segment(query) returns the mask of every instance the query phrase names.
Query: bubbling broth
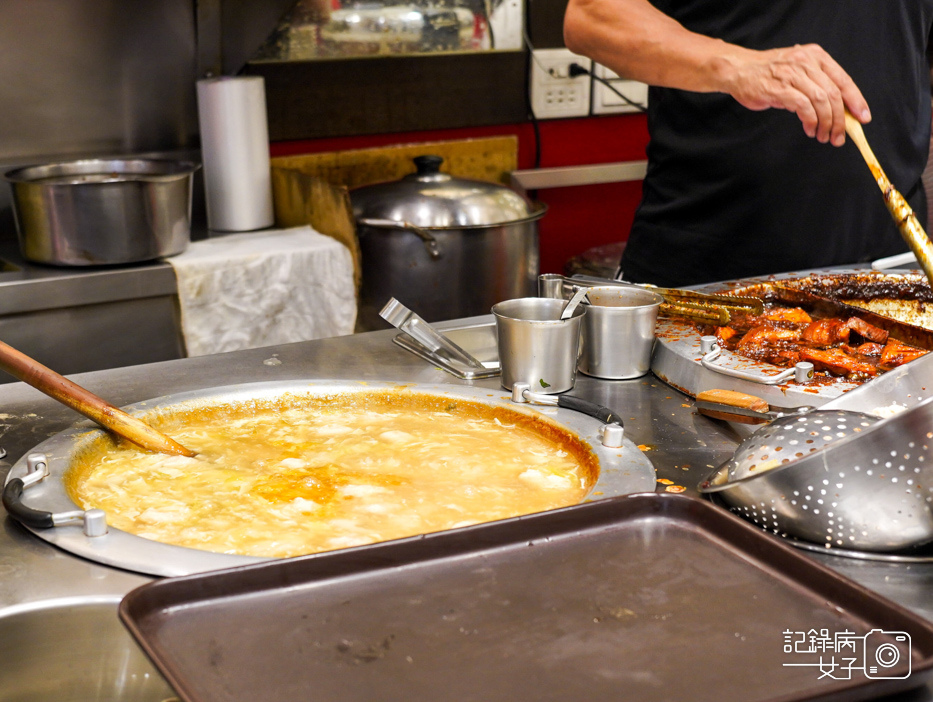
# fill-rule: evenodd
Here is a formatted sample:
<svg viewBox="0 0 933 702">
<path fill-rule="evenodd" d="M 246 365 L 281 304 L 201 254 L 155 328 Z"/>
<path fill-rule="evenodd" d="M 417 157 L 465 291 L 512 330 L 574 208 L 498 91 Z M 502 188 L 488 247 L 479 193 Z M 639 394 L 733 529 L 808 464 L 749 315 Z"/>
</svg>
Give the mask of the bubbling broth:
<svg viewBox="0 0 933 702">
<path fill-rule="evenodd" d="M 82 509 L 102 508 L 111 526 L 159 542 L 217 552 L 268 557 L 287 557 L 427 533 L 570 505 L 579 502 L 598 478 L 598 459 L 577 437 L 548 420 L 497 406 L 410 391 L 348 393 L 336 396 L 286 395 L 273 400 L 216 405 L 146 417 L 147 421 L 199 454 L 193 458 L 150 453 L 105 436 L 77 456 L 65 479 L 69 494 Z"/>
</svg>

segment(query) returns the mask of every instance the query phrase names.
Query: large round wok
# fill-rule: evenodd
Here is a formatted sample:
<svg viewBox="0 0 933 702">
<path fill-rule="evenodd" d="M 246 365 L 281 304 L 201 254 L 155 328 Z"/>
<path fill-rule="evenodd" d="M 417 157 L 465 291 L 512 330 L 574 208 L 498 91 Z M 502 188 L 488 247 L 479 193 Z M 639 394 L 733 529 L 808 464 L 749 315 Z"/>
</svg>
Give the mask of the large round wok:
<svg viewBox="0 0 933 702">
<path fill-rule="evenodd" d="M 24 525 L 42 539 L 72 553 L 98 562 L 152 575 L 174 576 L 253 563 L 269 559 L 209 552 L 156 542 L 113 528 L 102 528 L 103 515 L 81 510 L 71 499 L 66 490 L 64 477 L 75 456 L 91 443 L 100 440 L 101 432 L 88 422 L 80 422 L 40 444 L 13 466 L 7 477 L 7 483 L 17 478 L 29 483 L 21 498 L 22 507 L 48 514 L 48 527 Z M 655 472 L 650 462 L 632 442 L 626 439 L 620 448 L 608 448 L 602 445 L 603 422 L 580 412 L 558 407 L 536 407 L 512 402 L 510 395 L 502 391 L 462 386 L 340 381 L 291 381 L 237 385 L 176 394 L 138 403 L 125 408 L 129 413 L 144 417 L 149 414 L 182 411 L 211 404 L 270 399 L 284 393 L 332 395 L 398 388 L 493 405 L 507 404 L 516 412 L 544 415 L 577 436 L 598 457 L 599 477 L 584 500 L 655 490 Z M 27 479 L 29 456 L 36 453 L 45 454 L 48 476 L 35 482 Z"/>
</svg>

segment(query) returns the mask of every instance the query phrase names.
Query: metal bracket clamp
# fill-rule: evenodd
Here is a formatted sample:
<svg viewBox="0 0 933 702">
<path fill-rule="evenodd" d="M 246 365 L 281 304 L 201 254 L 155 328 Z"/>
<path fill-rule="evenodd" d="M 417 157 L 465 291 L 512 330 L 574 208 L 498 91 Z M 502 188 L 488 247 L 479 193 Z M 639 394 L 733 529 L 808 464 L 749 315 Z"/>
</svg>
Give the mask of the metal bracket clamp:
<svg viewBox="0 0 933 702">
<path fill-rule="evenodd" d="M 701 351 L 704 355 L 701 359 L 701 364 L 709 370 L 722 374 L 765 385 L 777 385 L 792 379 L 799 383 L 805 383 L 812 379 L 814 374 L 814 367 L 812 363 L 806 362 L 799 362 L 792 368 L 773 375 L 763 375 L 720 366 L 713 363 L 721 355 L 722 350 L 717 341 L 715 336 L 703 336 L 700 340 Z"/>
<path fill-rule="evenodd" d="M 101 509 L 79 510 L 56 513 L 33 509 L 21 503 L 24 490 L 40 482 L 50 475 L 47 463 L 47 455 L 40 453 L 31 453 L 26 457 L 27 473 L 23 478 L 13 478 L 3 487 L 2 502 L 8 513 L 27 527 L 41 529 L 82 523 L 85 536 L 93 537 L 105 535 L 108 531 L 105 514 Z"/>
<path fill-rule="evenodd" d="M 624 426 L 621 416 L 609 409 L 586 400 L 567 395 L 535 393 L 530 391 L 529 383 L 515 382 L 512 388 L 511 401 L 518 403 L 529 403 L 556 406 L 581 412 L 600 420 L 606 424 L 600 431 L 602 444 L 608 448 L 622 448 L 624 437 Z"/>
</svg>

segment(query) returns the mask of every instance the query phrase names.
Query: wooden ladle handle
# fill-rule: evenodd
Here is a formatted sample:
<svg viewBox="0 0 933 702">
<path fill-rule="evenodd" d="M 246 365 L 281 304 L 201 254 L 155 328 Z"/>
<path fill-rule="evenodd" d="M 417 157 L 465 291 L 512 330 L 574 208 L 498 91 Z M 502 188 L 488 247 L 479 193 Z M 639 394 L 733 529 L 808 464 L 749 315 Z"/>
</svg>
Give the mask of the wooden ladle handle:
<svg viewBox="0 0 933 702">
<path fill-rule="evenodd" d="M 0 367 L 10 374 L 96 422 L 107 429 L 143 448 L 156 452 L 193 457 L 195 453 L 154 429 L 144 422 L 128 414 L 7 344 L 0 342 Z"/>
<path fill-rule="evenodd" d="M 846 132 L 860 152 L 882 192 L 885 203 L 901 235 L 910 247 L 931 284 L 933 287 L 933 247 L 923 227 L 917 219 L 912 209 L 901 194 L 892 185 L 870 147 L 865 136 L 862 126 L 847 110 L 845 114 Z"/>
</svg>

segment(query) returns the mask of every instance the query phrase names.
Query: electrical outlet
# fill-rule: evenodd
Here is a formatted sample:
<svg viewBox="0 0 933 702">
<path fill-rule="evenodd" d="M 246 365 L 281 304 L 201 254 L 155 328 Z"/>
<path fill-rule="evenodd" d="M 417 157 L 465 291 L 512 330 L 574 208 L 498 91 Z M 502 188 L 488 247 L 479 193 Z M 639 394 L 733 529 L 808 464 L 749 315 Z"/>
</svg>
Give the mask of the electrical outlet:
<svg viewBox="0 0 933 702">
<path fill-rule="evenodd" d="M 566 49 L 535 49 L 532 55 L 530 82 L 531 104 L 535 117 L 539 119 L 586 116 L 590 114 L 590 100 L 591 78 L 586 73 L 572 78 L 569 73 L 569 66 L 575 63 L 589 70 L 592 64 L 591 59 L 576 54 Z"/>
<path fill-rule="evenodd" d="M 593 96 L 592 113 L 595 115 L 634 112 L 641 111 L 636 107 L 631 105 L 621 98 L 602 82 L 594 79 L 593 84 Z M 630 100 L 640 105 L 647 107 L 648 99 L 648 86 L 641 82 L 620 78 L 617 74 L 606 67 L 595 63 L 593 71 L 594 75 L 609 81 L 612 86 Z"/>
</svg>

